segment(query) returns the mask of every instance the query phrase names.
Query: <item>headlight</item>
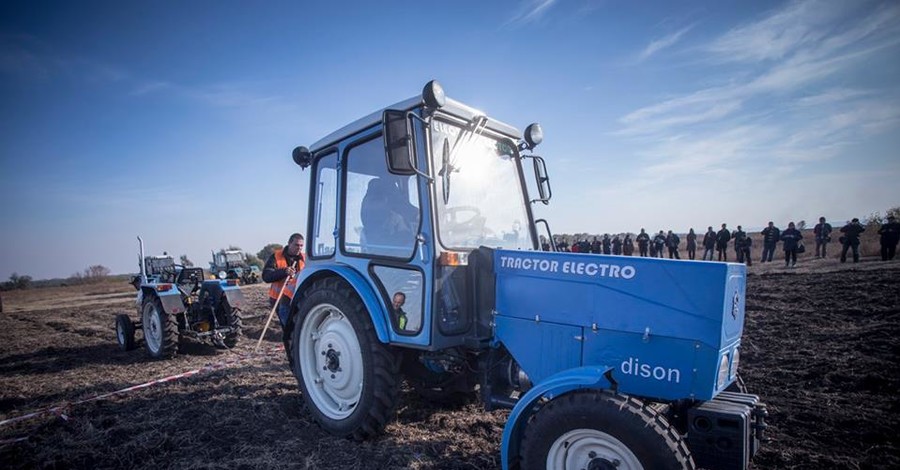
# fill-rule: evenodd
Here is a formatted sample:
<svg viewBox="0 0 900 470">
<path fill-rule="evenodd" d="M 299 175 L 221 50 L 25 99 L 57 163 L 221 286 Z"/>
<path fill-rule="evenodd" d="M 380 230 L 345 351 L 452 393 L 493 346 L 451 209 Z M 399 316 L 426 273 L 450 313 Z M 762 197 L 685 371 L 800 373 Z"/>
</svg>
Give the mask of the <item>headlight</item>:
<svg viewBox="0 0 900 470">
<path fill-rule="evenodd" d="M 740 358 L 739 348 L 736 348 L 733 353 L 733 357 L 732 362 L 730 378 L 735 378 L 737 374 Z"/>
<path fill-rule="evenodd" d="M 218 274 L 218 278 L 223 280 L 226 279 L 227 274 L 226 273 L 225 271 L 220 271 Z"/>
<path fill-rule="evenodd" d="M 536 123 L 531 123 L 526 129 L 524 134 L 524 138 L 527 144 L 529 149 L 532 149 L 541 143 L 543 138 L 543 133 L 540 124 Z"/>
<path fill-rule="evenodd" d="M 722 356 L 720 361 L 717 378 L 716 389 L 721 389 L 724 385 L 729 376 L 729 366 L 728 353 Z"/>
</svg>

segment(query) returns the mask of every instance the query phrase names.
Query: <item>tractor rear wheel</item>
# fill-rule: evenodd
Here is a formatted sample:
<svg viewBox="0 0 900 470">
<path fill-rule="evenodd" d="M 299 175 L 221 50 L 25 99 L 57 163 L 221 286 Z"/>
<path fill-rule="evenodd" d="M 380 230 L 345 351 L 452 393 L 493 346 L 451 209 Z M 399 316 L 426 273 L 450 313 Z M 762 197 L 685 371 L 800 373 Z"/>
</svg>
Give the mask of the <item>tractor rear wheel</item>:
<svg viewBox="0 0 900 470">
<path fill-rule="evenodd" d="M 166 359 L 174 357 L 177 353 L 179 338 L 177 320 L 175 316 L 164 311 L 158 297 L 152 296 L 144 299 L 142 310 L 142 324 L 145 346 L 150 356 L 156 359 Z"/>
<path fill-rule="evenodd" d="M 227 348 L 233 348 L 237 345 L 242 329 L 242 317 L 239 309 L 235 309 L 228 303 L 227 299 L 223 294 L 220 304 L 220 310 L 224 315 L 227 320 L 227 325 L 233 328 L 232 332 L 228 333 L 225 337 L 223 341 Z"/>
<path fill-rule="evenodd" d="M 362 301 L 352 288 L 338 279 L 330 278 L 318 281 L 306 292 L 298 308 L 290 343 L 293 368 L 307 406 L 320 426 L 333 435 L 361 440 L 378 435 L 392 416 L 398 397 L 399 358 L 391 348 L 378 340 L 370 317 Z"/>
<path fill-rule="evenodd" d="M 572 392 L 552 400 L 541 408 L 526 425 L 520 448 L 522 456 L 521 468 L 525 470 L 540 469 L 694 469 L 695 465 L 685 444 L 675 430 L 655 411 L 635 400 L 605 391 Z"/>
<path fill-rule="evenodd" d="M 135 347 L 135 330 L 134 325 L 127 314 L 118 314 L 116 317 L 116 331 L 117 341 L 120 349 L 124 351 L 132 351 Z"/>
</svg>

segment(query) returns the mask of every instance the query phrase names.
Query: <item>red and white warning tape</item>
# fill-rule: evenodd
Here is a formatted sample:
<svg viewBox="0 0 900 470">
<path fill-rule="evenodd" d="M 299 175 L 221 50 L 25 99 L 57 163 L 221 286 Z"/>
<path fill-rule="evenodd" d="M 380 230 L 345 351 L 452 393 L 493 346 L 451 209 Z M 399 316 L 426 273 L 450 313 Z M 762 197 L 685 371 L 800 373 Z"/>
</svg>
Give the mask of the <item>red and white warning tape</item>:
<svg viewBox="0 0 900 470">
<path fill-rule="evenodd" d="M 118 390 L 71 402 L 65 402 L 52 407 L 0 421 L 0 427 L 14 423 L 24 421 L 48 414 L 55 414 L 64 420 L 68 420 L 67 411 L 73 406 L 101 400 L 130 392 L 147 388 L 159 384 L 170 382 L 203 373 L 221 369 L 251 359 L 276 355 L 283 351 L 283 345 L 264 349 L 257 353 L 234 353 L 231 358 L 178 374 L 168 376 Z M 26 437 L 7 440 L 0 440 L 0 445 L 23 441 L 29 439 Z"/>
</svg>

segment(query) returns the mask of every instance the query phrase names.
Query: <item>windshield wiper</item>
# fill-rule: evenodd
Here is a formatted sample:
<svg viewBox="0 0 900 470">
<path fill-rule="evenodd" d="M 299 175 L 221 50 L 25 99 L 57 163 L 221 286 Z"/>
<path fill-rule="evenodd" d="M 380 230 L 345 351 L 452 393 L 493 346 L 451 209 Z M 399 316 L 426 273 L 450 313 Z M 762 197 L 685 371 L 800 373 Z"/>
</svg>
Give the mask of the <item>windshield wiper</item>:
<svg viewBox="0 0 900 470">
<path fill-rule="evenodd" d="M 449 142 L 446 138 L 443 143 L 442 166 L 439 174 L 442 178 L 442 186 L 443 200 L 445 205 L 449 202 L 450 183 L 450 177 L 453 172 L 457 172 L 461 169 L 457 164 L 458 157 L 461 149 L 471 144 L 475 138 L 481 135 L 485 128 L 487 123 L 487 117 L 482 115 L 474 117 L 461 132 L 454 143 L 452 150 L 449 146 Z"/>
</svg>

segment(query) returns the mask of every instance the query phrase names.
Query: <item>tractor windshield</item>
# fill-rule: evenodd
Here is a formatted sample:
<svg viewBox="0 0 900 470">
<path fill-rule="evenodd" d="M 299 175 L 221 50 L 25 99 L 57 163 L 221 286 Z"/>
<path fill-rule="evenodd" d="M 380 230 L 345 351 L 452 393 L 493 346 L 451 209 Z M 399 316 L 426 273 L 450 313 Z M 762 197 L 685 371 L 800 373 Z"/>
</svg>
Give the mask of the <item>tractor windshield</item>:
<svg viewBox="0 0 900 470">
<path fill-rule="evenodd" d="M 529 249 L 533 248 L 519 175 L 518 163 L 514 157 L 515 152 L 512 141 L 492 137 L 483 132 L 484 121 L 476 119 L 465 128 L 449 122 L 436 119 L 432 122 L 431 147 L 436 177 L 437 224 L 441 244 L 446 248 L 457 249 L 471 249 L 483 246 L 510 249 Z"/>
</svg>

